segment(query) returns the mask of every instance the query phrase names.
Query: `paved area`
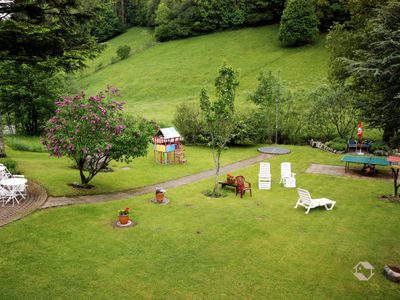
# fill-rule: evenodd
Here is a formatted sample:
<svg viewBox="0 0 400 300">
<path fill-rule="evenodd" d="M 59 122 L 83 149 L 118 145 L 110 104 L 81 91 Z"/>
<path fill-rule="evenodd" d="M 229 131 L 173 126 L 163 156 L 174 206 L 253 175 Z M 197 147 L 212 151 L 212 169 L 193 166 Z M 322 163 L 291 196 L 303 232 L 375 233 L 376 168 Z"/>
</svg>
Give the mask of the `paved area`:
<svg viewBox="0 0 400 300">
<path fill-rule="evenodd" d="M 49 197 L 47 201 L 42 208 L 47 208 L 54 207 L 77 204 L 103 202 L 110 201 L 133 197 L 154 192 L 156 188 L 161 186 L 166 189 L 181 186 L 212 177 L 215 171 L 211 170 L 205 171 L 198 173 L 173 180 L 163 182 L 148 186 L 126 191 L 99 195 L 93 195 L 70 197 Z M 221 167 L 220 173 L 231 172 L 260 162 L 273 156 L 269 154 L 262 154 L 255 157 L 237 162 L 226 166 Z"/>
<path fill-rule="evenodd" d="M 44 188 L 37 184 L 32 182 L 28 182 L 27 195 L 26 199 L 21 200 L 19 205 L 15 204 L 12 208 L 12 204 L 8 204 L 3 207 L 0 206 L 0 226 L 10 223 L 14 221 L 22 218 L 38 209 L 42 207 L 45 202 L 47 198 L 47 194 Z"/>
<path fill-rule="evenodd" d="M 347 176 L 355 178 L 366 179 L 374 179 L 385 180 L 392 179 L 392 175 L 388 172 L 382 173 L 384 172 L 379 172 L 372 176 L 366 176 L 361 173 L 361 167 L 357 168 L 350 168 L 347 172 L 344 166 L 323 165 L 321 164 L 312 164 L 306 171 L 306 173 L 322 174 L 340 176 Z"/>
</svg>

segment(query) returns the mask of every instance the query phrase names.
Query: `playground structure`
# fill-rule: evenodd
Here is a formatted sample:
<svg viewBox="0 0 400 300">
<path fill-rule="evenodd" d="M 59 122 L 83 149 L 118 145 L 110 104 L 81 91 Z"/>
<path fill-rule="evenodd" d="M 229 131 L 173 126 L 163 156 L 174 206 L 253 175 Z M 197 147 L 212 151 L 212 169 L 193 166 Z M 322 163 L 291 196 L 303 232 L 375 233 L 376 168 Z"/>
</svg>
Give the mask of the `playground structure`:
<svg viewBox="0 0 400 300">
<path fill-rule="evenodd" d="M 179 133 L 175 128 L 171 127 L 169 128 L 160 128 L 157 133 L 153 136 L 154 150 L 154 158 L 155 162 L 162 164 L 181 164 L 186 162 L 183 146 L 181 143 L 183 139 Z"/>
</svg>

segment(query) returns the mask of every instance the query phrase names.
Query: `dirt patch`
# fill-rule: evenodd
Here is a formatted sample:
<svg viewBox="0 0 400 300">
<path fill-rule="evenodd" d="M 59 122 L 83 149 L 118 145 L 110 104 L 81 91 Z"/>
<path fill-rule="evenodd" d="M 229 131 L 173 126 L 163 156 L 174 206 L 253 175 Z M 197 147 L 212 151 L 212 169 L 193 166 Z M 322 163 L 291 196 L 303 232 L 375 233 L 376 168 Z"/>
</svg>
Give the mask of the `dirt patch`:
<svg viewBox="0 0 400 300">
<path fill-rule="evenodd" d="M 95 188 L 95 186 L 93 185 L 89 185 L 85 186 L 79 183 L 73 182 L 75 183 L 71 183 L 67 185 L 70 186 L 76 189 L 81 190 L 91 190 Z"/>
<path fill-rule="evenodd" d="M 385 202 L 395 203 L 399 203 L 400 205 L 400 197 L 398 196 L 396 197 L 392 195 L 383 195 L 379 197 L 379 199 Z"/>
</svg>

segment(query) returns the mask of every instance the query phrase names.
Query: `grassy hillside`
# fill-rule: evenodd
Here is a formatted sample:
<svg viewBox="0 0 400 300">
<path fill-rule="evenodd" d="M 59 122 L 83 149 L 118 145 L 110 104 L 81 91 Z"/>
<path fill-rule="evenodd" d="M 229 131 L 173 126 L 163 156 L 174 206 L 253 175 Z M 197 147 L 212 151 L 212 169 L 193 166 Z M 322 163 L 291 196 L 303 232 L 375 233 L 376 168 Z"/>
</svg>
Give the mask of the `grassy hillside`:
<svg viewBox="0 0 400 300">
<path fill-rule="evenodd" d="M 108 42 L 108 47 L 101 57 L 92 62 L 80 80 L 80 87 L 90 93 L 94 93 L 102 89 L 109 84 L 119 87 L 122 91 L 128 112 L 154 118 L 160 122 L 167 123 L 171 121 L 177 103 L 184 102 L 198 102 L 200 89 L 204 87 L 208 89 L 210 95 L 214 95 L 214 80 L 223 61 L 227 62 L 240 72 L 240 85 L 238 91 L 238 109 L 248 106 L 247 95 L 256 87 L 258 74 L 262 70 L 278 72 L 291 89 L 308 89 L 317 85 L 326 75 L 328 53 L 324 47 L 324 40 L 322 36 L 314 45 L 293 49 L 281 48 L 277 38 L 278 27 L 274 25 L 264 27 L 252 28 L 226 32 L 222 32 L 188 39 L 163 43 L 155 43 L 150 30 L 142 28 L 132 28 L 126 33 Z M 128 44 L 132 47 L 134 54 L 127 59 L 110 65 L 111 59 L 119 45 Z M 103 64 L 103 68 L 97 71 L 99 64 Z"/>
</svg>

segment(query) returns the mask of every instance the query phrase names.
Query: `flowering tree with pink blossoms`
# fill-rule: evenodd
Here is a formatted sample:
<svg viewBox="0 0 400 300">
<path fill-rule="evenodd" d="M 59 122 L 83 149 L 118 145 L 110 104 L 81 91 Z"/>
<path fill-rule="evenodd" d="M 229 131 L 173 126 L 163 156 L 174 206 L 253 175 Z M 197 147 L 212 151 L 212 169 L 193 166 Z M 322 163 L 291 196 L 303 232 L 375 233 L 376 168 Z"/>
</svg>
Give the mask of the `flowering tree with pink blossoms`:
<svg viewBox="0 0 400 300">
<path fill-rule="evenodd" d="M 122 113 L 124 102 L 113 100 L 120 96 L 117 89 L 107 87 L 107 90 L 95 96 L 87 97 L 84 93 L 71 97 L 65 97 L 62 101 L 56 102 L 57 108 L 53 117 L 49 120 L 45 129 L 47 135 L 42 141 L 52 156 L 62 157 L 67 156 L 73 160 L 80 171 L 81 187 L 87 187 L 90 180 L 102 169 L 106 168 L 111 160 L 123 160 L 127 162 L 136 157 L 147 155 L 147 147 L 154 131 L 154 124 L 145 120 L 139 120 L 132 117 L 125 117 Z"/>
</svg>

